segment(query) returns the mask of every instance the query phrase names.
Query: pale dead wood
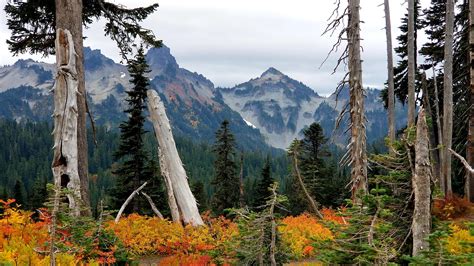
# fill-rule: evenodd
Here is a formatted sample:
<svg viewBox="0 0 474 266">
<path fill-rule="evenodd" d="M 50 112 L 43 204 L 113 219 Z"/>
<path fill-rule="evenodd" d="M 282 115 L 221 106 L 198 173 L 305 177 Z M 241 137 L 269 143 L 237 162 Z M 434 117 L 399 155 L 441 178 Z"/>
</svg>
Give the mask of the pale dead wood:
<svg viewBox="0 0 474 266">
<path fill-rule="evenodd" d="M 77 97 L 79 93 L 76 66 L 76 54 L 71 33 L 66 29 L 57 29 L 56 46 L 56 50 L 57 72 L 55 84 L 53 89 L 54 93 L 54 111 L 53 115 L 54 123 L 54 128 L 53 132 L 54 138 L 52 169 L 56 190 L 65 187 L 71 192 L 67 194 L 70 211 L 73 216 L 79 216 L 81 204 L 81 183 L 78 171 L 78 137 L 77 133 L 78 123 L 78 108 Z"/>
<path fill-rule="evenodd" d="M 164 105 L 161 100 L 156 91 L 152 90 L 148 90 L 147 94 L 148 100 L 148 106 L 151 120 L 153 124 L 159 147 L 160 165 L 165 180 L 168 179 L 169 185 L 176 200 L 177 206 L 182 219 L 186 224 L 190 224 L 195 226 L 204 224 L 199 212 L 196 201 L 189 186 L 188 178 L 177 150 L 169 121 L 167 117 Z"/>
<path fill-rule="evenodd" d="M 388 111 L 389 133 L 389 138 L 392 143 L 395 141 L 395 109 L 394 86 L 394 80 L 393 57 L 392 35 L 391 24 L 391 18 L 389 0 L 384 0 L 384 6 L 385 20 L 386 24 L 385 26 L 387 46 L 387 69 L 388 75 L 387 73 L 388 93 Z"/>
<path fill-rule="evenodd" d="M 159 218 L 164 219 L 163 215 L 161 213 L 157 208 L 150 196 L 146 193 L 145 192 L 141 192 L 142 195 L 146 198 L 150 205 L 153 211 Z"/>
<path fill-rule="evenodd" d="M 138 188 L 132 192 L 123 204 L 120 209 L 115 219 L 115 223 L 118 223 L 122 214 L 126 207 L 133 198 L 135 196 L 147 185 L 147 182 L 145 182 Z"/>
<path fill-rule="evenodd" d="M 415 40 L 415 4 L 415 0 L 408 0 L 408 39 L 407 44 L 408 64 L 408 68 L 407 72 L 408 78 L 408 127 L 414 126 L 415 122 L 416 112 L 415 89 L 415 74 L 416 66 L 415 59 L 416 61 Z"/>
<path fill-rule="evenodd" d="M 453 154 L 453 155 L 459 159 L 465 168 L 469 173 L 474 174 L 474 170 L 469 164 L 466 159 L 456 152 L 450 148 L 449 147 L 449 152 Z"/>
<path fill-rule="evenodd" d="M 471 64 L 470 69 L 470 96 L 469 103 L 470 101 L 469 116 L 468 139 L 466 154 L 467 161 L 470 165 L 474 165 L 474 64 Z M 474 1 L 469 1 L 469 32 L 470 62 L 474 62 Z M 466 180 L 464 189 L 465 193 L 465 197 L 471 202 L 474 202 L 474 174 L 470 172 L 466 174 Z"/>
<path fill-rule="evenodd" d="M 412 181 L 414 196 L 414 209 L 412 226 L 413 248 L 412 256 L 418 255 L 421 251 L 425 251 L 429 249 L 429 244 L 427 240 L 431 230 L 431 193 L 430 182 L 431 178 L 430 173 L 431 169 L 429 155 L 429 144 L 428 127 L 426 121 L 424 109 L 421 109 L 418 117 L 417 128 L 417 134 L 415 148 L 416 155 L 415 158 L 415 170 Z"/>
</svg>

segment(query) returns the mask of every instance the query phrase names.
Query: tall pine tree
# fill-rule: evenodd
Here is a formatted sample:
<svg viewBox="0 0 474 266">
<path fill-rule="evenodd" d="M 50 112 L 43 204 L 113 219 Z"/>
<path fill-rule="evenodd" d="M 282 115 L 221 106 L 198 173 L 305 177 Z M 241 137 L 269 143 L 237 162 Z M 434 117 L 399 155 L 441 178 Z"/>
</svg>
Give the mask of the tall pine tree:
<svg viewBox="0 0 474 266">
<path fill-rule="evenodd" d="M 224 120 L 216 133 L 216 141 L 213 150 L 216 155 L 216 159 L 214 163 L 215 173 L 214 179 L 212 181 L 215 191 L 212 200 L 213 211 L 217 214 L 222 214 L 225 209 L 238 207 L 239 201 L 239 178 L 236 173 L 235 152 L 235 139 L 229 128 L 229 121 Z"/>
<path fill-rule="evenodd" d="M 114 208 L 119 208 L 130 194 L 141 185 L 145 182 L 154 183 L 159 182 L 155 175 L 156 171 L 155 163 L 151 163 L 149 152 L 145 150 L 144 143 L 144 136 L 146 132 L 144 129 L 145 118 L 143 112 L 146 107 L 145 103 L 147 95 L 146 92 L 149 86 L 149 80 L 145 75 L 149 72 L 144 53 L 143 47 L 140 47 L 136 56 L 128 62 L 128 70 L 132 78 L 130 81 L 133 85 L 132 89 L 126 92 L 128 107 L 125 111 L 128 115 L 128 120 L 120 124 L 120 128 L 121 134 L 119 147 L 115 155 L 115 159 L 120 161 L 114 173 L 117 177 L 116 186 L 114 190 L 113 201 Z M 143 197 L 135 197 L 125 210 L 125 213 L 138 212 L 142 210 L 149 209 L 148 204 Z"/>
<path fill-rule="evenodd" d="M 254 208 L 264 207 L 267 201 L 272 195 L 272 193 L 270 189 L 272 185 L 273 185 L 275 181 L 273 178 L 271 174 L 271 168 L 270 157 L 267 157 L 266 161 L 261 173 L 261 178 L 258 182 L 257 186 L 254 192 L 255 196 L 255 200 L 253 204 Z"/>
</svg>

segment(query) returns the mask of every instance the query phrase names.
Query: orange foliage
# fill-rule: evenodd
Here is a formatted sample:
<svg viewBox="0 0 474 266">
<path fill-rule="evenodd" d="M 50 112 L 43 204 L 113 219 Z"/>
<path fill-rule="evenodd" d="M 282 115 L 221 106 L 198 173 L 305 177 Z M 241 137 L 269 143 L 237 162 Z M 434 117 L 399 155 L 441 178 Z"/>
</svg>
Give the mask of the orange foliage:
<svg viewBox="0 0 474 266">
<path fill-rule="evenodd" d="M 347 224 L 347 218 L 337 214 L 334 210 L 327 208 L 323 208 L 321 211 L 321 213 L 326 221 L 330 221 L 334 222 L 338 224 Z M 342 214 L 344 212 L 344 208 L 342 208 L 341 210 Z"/>
<path fill-rule="evenodd" d="M 433 205 L 432 214 L 443 220 L 451 220 L 462 216 L 468 212 L 473 206 L 468 200 L 461 198 L 457 196 L 455 196 L 448 198 L 437 198 L 433 200 L 434 204 Z"/>
<path fill-rule="evenodd" d="M 215 265 L 211 263 L 212 259 L 213 258 L 207 255 L 174 255 L 176 256 L 172 256 L 164 258 L 159 261 L 159 265 L 168 266 L 200 266 Z"/>
<path fill-rule="evenodd" d="M 321 224 L 316 218 L 306 213 L 295 217 L 289 216 L 282 220 L 282 225 L 278 228 L 282 235 L 282 239 L 289 247 L 293 255 L 297 258 L 313 257 L 315 251 L 311 244 L 315 242 L 320 241 L 330 240 L 334 238 L 332 232 Z"/>
<path fill-rule="evenodd" d="M 232 252 L 230 244 L 238 232 L 237 225 L 223 218 L 208 219 L 208 226 L 201 226 L 197 227 L 187 226 L 184 227 L 180 224 L 154 217 L 148 217 L 132 214 L 121 219 L 117 224 L 112 221 L 107 224 L 108 228 L 112 229 L 119 239 L 121 239 L 128 251 L 134 255 L 139 256 L 156 254 L 161 255 L 205 254 L 218 251 L 221 257 Z"/>
</svg>

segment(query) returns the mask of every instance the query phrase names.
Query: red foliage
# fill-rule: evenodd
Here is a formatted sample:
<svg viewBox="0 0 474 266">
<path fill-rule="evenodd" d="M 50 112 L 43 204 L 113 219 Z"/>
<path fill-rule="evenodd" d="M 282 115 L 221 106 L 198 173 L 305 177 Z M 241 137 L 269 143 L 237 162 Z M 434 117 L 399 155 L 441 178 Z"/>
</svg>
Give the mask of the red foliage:
<svg viewBox="0 0 474 266">
<path fill-rule="evenodd" d="M 450 220 L 461 217 L 467 214 L 470 209 L 473 208 L 473 204 L 469 202 L 469 201 L 456 195 L 452 197 L 442 198 L 437 198 L 433 200 L 432 214 L 439 218 L 443 220 Z"/>
</svg>

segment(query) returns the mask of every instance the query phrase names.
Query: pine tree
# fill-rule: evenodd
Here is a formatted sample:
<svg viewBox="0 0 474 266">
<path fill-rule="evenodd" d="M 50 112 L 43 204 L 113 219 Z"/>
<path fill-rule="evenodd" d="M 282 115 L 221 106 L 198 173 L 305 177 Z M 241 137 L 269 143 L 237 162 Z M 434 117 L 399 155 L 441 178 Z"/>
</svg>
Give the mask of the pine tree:
<svg viewBox="0 0 474 266">
<path fill-rule="evenodd" d="M 25 191 L 23 183 L 21 180 L 17 180 L 15 183 L 13 193 L 13 197 L 16 201 L 16 204 L 20 206 L 22 207 L 20 208 L 25 208 Z"/>
<path fill-rule="evenodd" d="M 402 19 L 402 24 L 399 28 L 402 34 L 396 38 L 399 42 L 399 46 L 395 48 L 395 51 L 401 59 L 398 64 L 394 69 L 395 94 L 399 100 L 403 103 L 407 102 L 408 88 L 408 13 Z M 417 50 L 416 44 L 417 36 L 417 30 L 421 29 L 421 18 L 419 14 L 420 12 L 420 5 L 418 0 L 415 0 L 415 7 L 414 11 L 415 23 L 415 40 L 414 38 L 415 44 L 414 50 Z M 417 70 L 415 76 L 419 76 L 419 72 Z M 415 66 L 417 65 L 417 61 L 415 56 Z"/>
<path fill-rule="evenodd" d="M 114 200 L 113 204 L 115 208 L 119 208 L 130 194 L 139 187 L 146 181 L 150 181 L 154 174 L 152 170 L 149 166 L 150 157 L 144 146 L 144 136 L 146 132 L 144 129 L 145 118 L 143 112 L 146 107 L 145 103 L 147 95 L 146 92 L 149 86 L 149 80 L 145 75 L 149 72 L 144 53 L 142 46 L 133 60 L 129 60 L 128 69 L 132 79 L 130 81 L 133 85 L 132 89 L 126 92 L 128 107 L 125 111 L 129 116 L 128 120 L 120 124 L 120 128 L 121 134 L 119 147 L 115 155 L 115 159 L 120 161 L 114 173 L 117 177 L 116 186 L 114 190 Z M 144 199 L 136 197 L 126 208 L 126 213 L 137 212 L 143 208 L 146 203 Z"/>
<path fill-rule="evenodd" d="M 48 197 L 47 187 L 46 185 L 47 181 L 40 179 L 42 178 L 37 178 L 34 183 L 32 188 L 32 192 L 30 197 L 30 201 L 29 205 L 31 210 L 35 210 L 39 208 L 43 207 L 43 205 L 46 201 Z"/>
<path fill-rule="evenodd" d="M 207 202 L 204 188 L 204 184 L 201 180 L 197 180 L 193 182 L 192 181 L 191 188 L 192 192 L 198 204 L 198 208 L 201 213 L 207 210 L 208 206 L 207 207 Z"/>
<path fill-rule="evenodd" d="M 255 199 L 253 204 L 254 208 L 258 208 L 264 206 L 271 195 L 270 187 L 274 184 L 275 181 L 272 176 L 271 172 L 271 168 L 270 157 L 267 157 L 266 161 L 261 173 L 261 178 L 258 182 L 257 186 L 254 193 L 255 195 Z"/>
<path fill-rule="evenodd" d="M 429 8 L 423 10 L 423 18 L 421 22 L 428 40 L 428 42 L 424 44 L 420 50 L 420 54 L 426 57 L 427 61 L 423 64 L 420 64 L 421 67 L 426 70 L 434 66 L 435 67 L 444 60 L 445 27 L 446 15 L 446 0 L 432 0 Z"/>
<path fill-rule="evenodd" d="M 229 128 L 229 122 L 225 119 L 216 133 L 216 141 L 213 150 L 216 155 L 216 159 L 214 163 L 215 175 L 211 185 L 214 185 L 215 191 L 212 200 L 213 211 L 218 214 L 222 214 L 225 209 L 238 207 L 239 201 L 239 178 L 236 173 L 235 152 L 235 139 Z"/>
</svg>

